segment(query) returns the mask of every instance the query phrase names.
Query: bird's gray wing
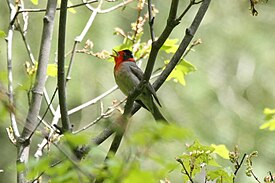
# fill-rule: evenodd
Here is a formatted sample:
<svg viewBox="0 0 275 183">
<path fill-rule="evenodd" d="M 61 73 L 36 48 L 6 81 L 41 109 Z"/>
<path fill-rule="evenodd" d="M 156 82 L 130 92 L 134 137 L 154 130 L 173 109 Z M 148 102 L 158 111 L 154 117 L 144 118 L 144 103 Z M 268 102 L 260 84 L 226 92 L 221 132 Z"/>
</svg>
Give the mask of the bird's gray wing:
<svg viewBox="0 0 275 183">
<path fill-rule="evenodd" d="M 132 65 L 131 67 L 130 65 L 130 68 L 133 74 L 141 81 L 143 77 L 143 73 L 141 69 L 136 65 Z M 149 82 L 148 83 L 146 86 L 146 87 L 153 96 L 156 101 L 157 102 L 160 107 L 161 105 L 156 94 L 156 91 L 155 90 Z"/>
</svg>

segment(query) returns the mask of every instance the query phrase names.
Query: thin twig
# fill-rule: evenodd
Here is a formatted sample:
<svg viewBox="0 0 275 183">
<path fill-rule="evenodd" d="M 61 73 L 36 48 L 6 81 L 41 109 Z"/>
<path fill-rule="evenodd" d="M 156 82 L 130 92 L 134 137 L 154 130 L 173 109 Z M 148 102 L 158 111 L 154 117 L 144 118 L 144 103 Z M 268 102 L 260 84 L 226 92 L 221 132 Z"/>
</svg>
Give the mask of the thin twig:
<svg viewBox="0 0 275 183">
<path fill-rule="evenodd" d="M 54 98 L 56 94 L 57 88 L 55 90 L 53 95 L 51 99 L 50 99 L 47 91 L 45 87 L 43 90 L 43 94 L 47 104 L 47 108 L 48 106 L 50 110 L 52 115 L 54 115 L 56 111 L 55 110 L 52 104 Z"/>
<path fill-rule="evenodd" d="M 70 115 L 89 106 L 92 105 L 96 104 L 96 103 L 112 93 L 118 88 L 116 84 L 115 86 L 110 89 L 97 97 L 89 101 L 78 106 L 74 108 L 69 110 L 68 113 Z"/>
<path fill-rule="evenodd" d="M 7 38 L 6 36 L 7 48 L 7 61 L 8 79 L 8 92 L 9 104 L 10 106 L 14 106 L 13 87 L 13 82 L 12 63 L 12 44 L 14 29 L 15 28 L 14 25 L 10 25 L 8 31 Z M 11 125 L 13 133 L 16 139 L 20 137 L 20 135 L 17 124 L 16 117 L 14 111 L 10 111 L 9 113 L 10 115 Z M 10 0 L 7 0 L 8 5 L 10 10 L 10 20 L 12 20 L 13 19 L 15 15 L 17 10 L 16 9 Z"/>
<path fill-rule="evenodd" d="M 56 148 L 69 160 L 76 169 L 84 175 L 90 178 L 90 180 L 93 180 L 94 178 L 94 176 L 80 166 L 75 161 L 71 156 L 66 153 L 68 152 L 65 152 L 64 148 L 61 148 L 58 144 L 54 142 L 55 143 L 53 143 Z"/>
<path fill-rule="evenodd" d="M 180 158 L 176 158 L 176 162 L 177 160 L 181 165 L 184 171 L 183 173 L 187 175 L 189 180 L 190 180 L 191 183 L 193 183 L 194 182 L 192 178 L 188 172 L 183 162 Z"/>
<path fill-rule="evenodd" d="M 42 171 L 36 178 L 32 180 L 32 183 L 37 183 L 37 182 L 42 175 L 47 171 L 45 170 L 46 171 Z M 51 167 L 48 168 L 52 168 L 58 165 L 63 161 L 65 160 L 63 159 L 64 160 L 60 160 L 56 162 L 49 166 Z"/>
<path fill-rule="evenodd" d="M 273 183 L 274 183 L 274 179 L 272 174 L 271 171 L 268 172 L 270 177 L 270 182 Z"/>
<path fill-rule="evenodd" d="M 39 121 L 36 125 L 32 132 L 29 136 L 28 139 L 30 140 L 32 136 L 35 132 L 36 130 L 40 125 L 43 121 L 48 111 L 49 110 L 52 103 L 55 95 L 57 91 L 57 87 L 54 92 L 53 97 L 52 97 L 50 102 L 46 109 L 46 110 L 41 118 L 40 120 L 39 118 Z M 50 124 L 46 125 L 49 126 L 52 128 Z"/>
<path fill-rule="evenodd" d="M 27 41 L 26 38 L 26 37 L 19 23 L 18 26 L 17 26 L 21 35 L 26 48 L 32 64 L 34 65 L 35 63 L 35 59 L 31 50 L 30 46 Z"/>
<path fill-rule="evenodd" d="M 84 5 L 94 3 L 99 1 L 97 0 L 89 0 L 89 1 L 82 3 L 74 5 L 68 6 L 67 5 L 67 9 L 79 7 Z M 24 12 L 44 12 L 47 10 L 45 9 L 22 9 L 18 11 L 18 14 Z M 60 8 L 56 8 L 56 10 L 60 10 Z"/>
<path fill-rule="evenodd" d="M 48 139 L 50 139 L 57 129 L 53 128 L 58 122 L 60 118 L 60 108 L 58 104 L 56 111 L 55 109 L 55 111 L 53 119 L 52 119 L 50 131 L 48 137 L 49 138 L 44 138 L 40 144 L 38 145 L 38 149 L 36 150 L 35 157 L 39 157 L 42 156 L 43 150 L 48 143 Z M 109 95 L 117 89 L 117 86 L 115 86 L 110 89 L 97 97 L 68 111 L 68 115 L 70 115 L 91 105 L 96 104 L 96 103 L 104 98 Z M 114 111 L 112 110 L 109 111 L 104 113 L 106 114 L 102 114 L 98 117 L 92 122 L 87 125 L 81 129 L 77 131 L 73 132 L 75 134 L 85 130 L 97 123 L 100 120 L 110 114 L 110 113 Z M 120 103 L 114 106 L 116 108 Z M 124 99 L 121 103 L 125 101 Z M 55 95 L 54 93 L 53 96 Z"/>
<path fill-rule="evenodd" d="M 99 116 L 92 122 L 78 130 L 73 132 L 73 134 L 76 134 L 81 132 L 89 128 L 97 123 L 102 119 L 108 117 L 116 110 L 118 109 L 116 108 L 126 101 L 126 99 L 123 100 L 113 106 L 108 108 L 105 112 L 102 112 L 100 116 Z"/>
<path fill-rule="evenodd" d="M 92 11 L 97 11 L 97 13 L 104 14 L 104 13 L 108 13 L 115 10 L 128 4 L 132 2 L 134 0 L 126 0 L 119 4 L 110 8 L 102 10 L 103 9 L 97 9 L 96 7 L 96 9 L 89 5 L 89 3 L 86 4 L 86 7 Z M 85 3 L 85 0 L 82 1 Z"/>
<path fill-rule="evenodd" d="M 242 163 L 243 163 L 246 156 L 246 154 L 244 154 L 242 158 L 240 163 L 237 162 L 237 167 L 234 173 L 234 177 L 235 176 L 233 179 L 233 182 L 235 178 L 238 172 L 241 167 Z"/>
<path fill-rule="evenodd" d="M 252 170 L 251 173 L 255 180 L 259 183 L 261 183 L 257 177 Z"/>
<path fill-rule="evenodd" d="M 149 19 L 150 34 L 151 36 L 152 42 L 155 42 L 155 36 L 153 26 L 154 22 L 154 18 L 156 17 L 153 17 L 152 12 L 152 7 L 151 0 L 148 0 L 148 5 Z"/>
<path fill-rule="evenodd" d="M 98 12 L 98 9 L 99 11 L 102 5 L 103 1 L 104 0 L 100 0 L 99 5 L 98 4 L 97 8 L 93 9 L 93 11 L 89 19 L 80 35 L 75 38 L 75 41 L 78 42 L 82 42 L 82 41 L 84 37 L 87 33 L 91 26 Z"/>
<path fill-rule="evenodd" d="M 67 72 L 66 78 L 66 82 L 67 82 L 71 79 L 71 75 L 73 63 L 74 59 L 75 53 L 77 42 L 76 40 L 73 45 L 73 48 L 71 54 L 69 65 Z"/>
<path fill-rule="evenodd" d="M 184 11 L 182 13 L 177 19 L 177 21 L 181 21 L 181 20 L 193 5 L 201 3 L 203 1 L 195 2 L 195 0 L 190 0 L 188 5 Z"/>
<path fill-rule="evenodd" d="M 124 1 L 121 3 L 117 5 L 107 9 L 101 10 L 100 10 L 97 12 L 101 14 L 108 13 L 117 9 L 121 7 L 123 7 L 132 2 L 134 1 L 132 0 L 127 0 L 125 1 Z"/>
<path fill-rule="evenodd" d="M 53 128 L 58 122 L 60 118 L 60 109 L 59 105 L 58 105 L 53 118 L 51 124 L 51 126 L 49 134 L 47 138 L 44 138 L 40 144 L 38 144 L 38 147 L 35 153 L 34 157 L 38 158 L 42 156 L 44 148 L 45 148 L 48 143 L 49 139 L 51 139 L 54 134 L 55 134 L 56 130 L 56 128 Z"/>
</svg>

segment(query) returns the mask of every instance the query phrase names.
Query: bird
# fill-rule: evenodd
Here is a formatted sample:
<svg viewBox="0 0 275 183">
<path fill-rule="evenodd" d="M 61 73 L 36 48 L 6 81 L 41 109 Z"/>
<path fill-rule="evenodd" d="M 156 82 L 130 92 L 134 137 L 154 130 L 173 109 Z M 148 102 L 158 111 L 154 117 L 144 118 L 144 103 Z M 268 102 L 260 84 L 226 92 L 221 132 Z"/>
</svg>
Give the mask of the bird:
<svg viewBox="0 0 275 183">
<path fill-rule="evenodd" d="M 114 57 L 115 64 L 114 69 L 114 75 L 115 81 L 121 91 L 127 96 L 132 92 L 135 87 L 140 83 L 143 77 L 143 71 L 138 67 L 131 51 L 127 49 L 124 50 L 118 51 L 113 50 L 115 54 L 110 56 Z M 158 98 L 157 97 L 155 89 L 154 89 L 150 83 L 151 82 L 147 82 L 143 88 L 142 92 L 137 97 L 135 101 L 139 104 L 146 109 L 151 112 L 155 120 L 158 121 L 167 122 L 166 118 L 163 116 L 158 107 L 158 106 L 161 107 L 161 105 Z"/>
</svg>

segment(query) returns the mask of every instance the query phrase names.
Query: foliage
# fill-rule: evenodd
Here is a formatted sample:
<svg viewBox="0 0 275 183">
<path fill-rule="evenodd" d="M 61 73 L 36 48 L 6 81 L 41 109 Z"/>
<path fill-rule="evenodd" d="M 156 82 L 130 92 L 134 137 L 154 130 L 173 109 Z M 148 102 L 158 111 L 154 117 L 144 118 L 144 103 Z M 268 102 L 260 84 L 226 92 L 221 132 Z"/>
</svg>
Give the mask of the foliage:
<svg viewBox="0 0 275 183">
<path fill-rule="evenodd" d="M 176 174 L 176 177 L 183 177 L 182 182 L 192 182 L 193 180 L 201 182 L 234 182 L 235 177 L 236 178 L 243 161 L 246 168 L 246 174 L 259 182 L 254 171 L 254 158 L 258 156 L 257 150 L 241 158 L 239 149 L 237 147 L 230 153 L 224 144 L 214 145 L 202 145 L 197 139 L 190 145 L 186 145 L 186 150 L 183 154 L 177 157 L 176 161 L 168 156 L 167 150 L 173 151 L 173 148 L 168 149 L 167 146 L 176 141 L 181 143 L 181 149 L 185 147 L 183 144 L 191 138 L 194 139 L 193 133 L 189 129 L 174 125 L 164 125 L 160 124 L 148 125 L 147 123 L 140 129 L 125 138 L 126 144 L 126 157 L 120 154 L 108 157 L 105 162 L 97 160 L 103 157 L 107 151 L 100 146 L 91 146 L 92 150 L 83 161 L 79 162 L 74 155 L 72 150 L 82 147 L 91 142 L 91 134 L 59 134 L 54 125 L 49 124 L 48 120 L 53 116 L 53 120 L 61 118 L 58 109 L 52 109 L 52 116 L 44 114 L 41 121 L 43 121 L 45 132 L 39 133 L 42 138 L 46 140 L 46 144 L 43 148 L 43 157 L 31 158 L 27 164 L 18 164 L 17 169 L 18 172 L 27 171 L 27 180 L 32 181 L 39 179 L 43 174 L 43 181 L 56 182 L 90 182 L 96 178 L 101 179 L 105 182 L 169 182 L 170 176 L 170 172 Z M 137 20 L 131 23 L 131 31 L 126 31 L 127 27 L 115 28 L 114 34 L 123 37 L 122 43 L 114 47 L 115 50 L 126 49 L 133 50 L 136 61 L 145 61 L 151 51 L 152 42 L 145 33 L 147 23 L 149 19 L 148 14 L 144 12 L 145 1 L 139 0 L 137 6 L 132 9 L 131 14 L 138 13 Z M 167 79 L 180 83 L 182 85 L 186 84 L 186 75 L 198 69 L 191 62 L 186 60 L 185 57 L 192 48 L 199 43 L 192 43 L 181 58 L 179 62 Z M 37 62 L 25 62 L 25 71 L 27 75 L 27 82 L 24 81 L 18 85 L 16 80 L 15 88 L 15 92 L 19 90 L 28 93 L 28 105 L 32 106 L 30 93 L 33 91 L 37 69 Z M 164 70 L 172 55 L 174 55 L 179 46 L 178 39 L 168 38 L 160 49 L 162 52 L 158 58 L 162 66 L 158 71 Z M 87 40 L 82 50 L 74 50 L 78 53 L 83 53 L 105 60 L 110 57 L 110 52 L 103 50 L 96 52 L 99 46 L 94 47 L 94 42 Z M 2 88 L 2 83 L 0 83 L 0 102 L 6 107 L 1 110 L 1 119 L 9 113 L 21 113 L 12 102 L 7 100 L 6 93 L 11 96 L 9 92 Z M 274 110 L 266 108 L 264 112 L 266 116 L 265 123 L 259 128 L 264 129 L 275 130 Z M 26 12 L 21 12 L 17 12 L 15 24 L 16 30 L 20 31 L 20 26 L 22 22 L 26 25 Z M 57 65 L 54 63 L 49 63 L 47 69 L 47 76 L 57 77 Z M 111 117 L 103 112 L 104 107 L 102 102 L 100 108 L 100 116 L 95 119 L 98 120 Z M 250 1 L 252 14 L 257 15 L 258 13 L 254 6 L 260 1 Z M 265 178 L 265 182 L 273 182 L 273 176 L 270 171 L 270 175 Z M 94 11 L 104 12 L 99 2 L 98 6 Z M 159 12 L 154 5 L 152 8 L 154 16 Z M 5 31 L 0 30 L 0 38 L 6 37 Z M 53 107 L 51 102 L 47 101 L 46 109 Z M 20 95 L 16 95 L 17 103 L 22 105 L 20 99 Z M 233 168 L 227 167 L 228 159 L 232 162 Z M 39 0 L 30 0 L 34 5 L 38 5 Z M 72 13 L 79 13 L 73 8 L 67 9 Z M 26 41 L 25 33 L 22 32 L 22 38 Z M 96 76 L 88 74 L 89 80 Z M 98 103 L 104 98 L 96 97 Z M 9 134 L 13 133 L 12 127 L 9 127 Z M 21 18 L 21 13 L 24 21 L 16 21 Z M 83 70 L 79 70 L 76 74 L 81 74 Z M 215 115 L 220 116 L 219 111 L 217 110 Z M 27 50 L 28 53 L 31 57 L 31 50 Z M 56 139 L 53 138 L 52 134 L 57 135 Z M 202 2 L 189 1 L 198 4 Z M 122 11 L 127 6 L 123 4 Z M 20 60 L 27 60 L 24 58 L 20 56 Z M 73 3 L 68 1 L 70 7 Z M 118 107 L 114 105 L 107 108 Z M 226 163 L 221 163 L 218 161 L 226 161 Z M 215 68 L 211 64 L 205 64 Z M 223 100 L 217 94 L 219 100 Z M 73 92 L 74 98 L 81 98 L 75 96 Z M 73 90 L 80 90 L 80 87 Z M 177 171 L 181 167 L 182 171 Z M 102 38 L 103 44 L 106 44 Z M 6 85 L 14 85 L 10 83 Z M 194 110 L 190 107 L 190 111 Z M 20 121 L 20 117 L 16 116 Z M 207 121 L 206 117 L 203 121 Z M 108 122 L 108 126 L 112 126 Z M 96 153 L 97 157 L 93 157 Z M 149 166 L 146 165 L 150 162 Z"/>
<path fill-rule="evenodd" d="M 204 182 L 202 181 L 204 180 L 219 182 L 231 182 L 233 178 L 233 173 L 229 171 L 225 168 L 222 168 L 222 166 L 218 164 L 214 157 L 215 154 L 217 154 L 221 157 L 225 156 L 224 154 L 229 151 L 222 145 L 220 146 L 213 145 L 209 146 L 202 145 L 198 140 L 195 140 L 193 144 L 189 146 L 187 146 L 187 151 L 177 158 L 177 161 L 181 164 L 183 168 L 182 172 L 185 176 L 184 177 L 184 182 L 187 182 L 189 180 L 192 182 L 196 176 L 201 176 L 204 178 L 201 178 L 200 182 Z"/>
<path fill-rule="evenodd" d="M 275 129 L 275 109 L 265 108 L 263 114 L 264 112 L 265 117 L 265 121 L 260 127 L 260 129 L 267 129 L 271 131 L 274 131 Z"/>
</svg>

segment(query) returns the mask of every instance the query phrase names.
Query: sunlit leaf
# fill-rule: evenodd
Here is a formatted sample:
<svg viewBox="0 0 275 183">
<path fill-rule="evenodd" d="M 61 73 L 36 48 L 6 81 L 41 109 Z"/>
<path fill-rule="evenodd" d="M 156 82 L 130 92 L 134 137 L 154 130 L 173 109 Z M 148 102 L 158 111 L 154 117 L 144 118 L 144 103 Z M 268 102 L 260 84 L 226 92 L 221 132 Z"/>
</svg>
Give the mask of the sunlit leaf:
<svg viewBox="0 0 275 183">
<path fill-rule="evenodd" d="M 200 152 L 198 153 L 205 153 L 209 154 L 213 152 L 215 149 L 213 147 L 209 146 L 203 145 L 196 139 L 193 144 L 188 147 L 188 151 L 192 152 L 193 151 L 199 152 L 198 151 Z"/>
<path fill-rule="evenodd" d="M 265 120 L 270 120 L 275 114 L 275 109 L 265 108 L 263 112 L 265 115 Z"/>
<path fill-rule="evenodd" d="M 196 67 L 189 62 L 183 59 L 182 58 L 179 64 L 178 64 L 170 74 L 167 79 L 167 81 L 172 80 L 175 82 L 179 82 L 180 84 L 184 86 L 186 85 L 185 78 L 185 77 L 188 73 L 193 72 L 197 70 Z M 170 62 L 166 61 L 164 62 L 167 64 Z"/>
<path fill-rule="evenodd" d="M 28 168 L 29 169 L 28 173 L 27 178 L 30 180 L 34 179 L 37 175 L 46 170 L 50 167 L 51 159 L 50 157 L 46 156 L 42 158 L 38 161 L 34 159 L 32 159 L 29 161 Z"/>
<path fill-rule="evenodd" d="M 167 81 L 172 80 L 177 83 L 179 83 L 184 86 L 186 85 L 185 79 L 185 75 L 181 70 L 177 68 L 177 65 L 176 67 L 170 74 L 167 78 Z"/>
<path fill-rule="evenodd" d="M 212 159 L 210 158 L 207 163 L 207 165 L 215 167 L 221 167 L 221 165 L 217 163 L 217 162 L 214 158 Z"/>
<path fill-rule="evenodd" d="M 273 120 L 270 120 L 266 122 L 260 126 L 260 129 L 267 129 L 271 131 L 274 131 L 275 129 L 275 119 L 271 119 Z"/>
<path fill-rule="evenodd" d="M 275 129 L 275 117 L 274 119 L 275 113 L 275 109 L 265 108 L 263 112 L 265 115 L 265 121 L 260 127 L 260 129 L 267 129 L 271 131 L 274 131 Z"/>
<path fill-rule="evenodd" d="M 38 5 L 38 1 L 40 0 L 31 0 L 31 1 L 34 5 Z"/>
<path fill-rule="evenodd" d="M 218 145 L 212 144 L 211 147 L 214 147 L 215 151 L 214 149 L 214 153 L 218 154 L 220 156 L 225 159 L 229 159 L 229 151 L 226 147 L 226 146 L 222 144 L 223 145 Z"/>
<path fill-rule="evenodd" d="M 52 77 L 56 77 L 57 75 L 57 71 L 58 69 L 56 64 L 48 64 L 47 69 L 47 75 Z"/>
<path fill-rule="evenodd" d="M 6 36 L 5 32 L 1 30 L 0 31 L 0 38 L 5 38 Z"/>
<path fill-rule="evenodd" d="M 177 45 L 178 39 L 167 39 L 161 48 L 161 50 L 165 51 L 167 53 L 175 53 L 178 48 L 178 43 Z"/>
<path fill-rule="evenodd" d="M 227 183 L 232 182 L 234 174 L 229 170 L 225 169 L 218 169 L 216 170 L 211 170 L 207 172 L 207 180 L 211 180 L 214 181 L 214 179 L 216 183 Z"/>
</svg>

